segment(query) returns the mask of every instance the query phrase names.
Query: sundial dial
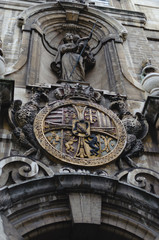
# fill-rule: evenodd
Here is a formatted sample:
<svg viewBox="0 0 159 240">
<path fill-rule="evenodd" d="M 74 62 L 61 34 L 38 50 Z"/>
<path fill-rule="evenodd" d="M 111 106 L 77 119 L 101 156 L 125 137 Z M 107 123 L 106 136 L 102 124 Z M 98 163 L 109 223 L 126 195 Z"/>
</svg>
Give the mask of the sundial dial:
<svg viewBox="0 0 159 240">
<path fill-rule="evenodd" d="M 40 111 L 37 115 L 34 122 L 34 132 L 37 140 L 41 146 L 51 157 L 71 164 L 85 166 L 99 166 L 110 162 L 116 159 L 120 155 L 124 148 L 126 143 L 126 134 L 125 129 L 122 123 L 115 113 L 93 102 L 70 100 L 63 100 L 54 102 L 49 104 Z"/>
</svg>

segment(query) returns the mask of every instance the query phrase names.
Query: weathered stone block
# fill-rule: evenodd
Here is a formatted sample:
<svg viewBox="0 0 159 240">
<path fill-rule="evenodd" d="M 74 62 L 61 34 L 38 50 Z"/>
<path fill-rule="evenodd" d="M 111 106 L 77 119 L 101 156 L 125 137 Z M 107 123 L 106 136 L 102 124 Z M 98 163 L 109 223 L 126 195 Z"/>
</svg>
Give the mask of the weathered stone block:
<svg viewBox="0 0 159 240">
<path fill-rule="evenodd" d="M 69 195 L 71 210 L 74 224 L 75 223 L 81 223 L 100 224 L 101 222 L 101 197 L 100 195 L 85 193 L 72 193 Z"/>
</svg>

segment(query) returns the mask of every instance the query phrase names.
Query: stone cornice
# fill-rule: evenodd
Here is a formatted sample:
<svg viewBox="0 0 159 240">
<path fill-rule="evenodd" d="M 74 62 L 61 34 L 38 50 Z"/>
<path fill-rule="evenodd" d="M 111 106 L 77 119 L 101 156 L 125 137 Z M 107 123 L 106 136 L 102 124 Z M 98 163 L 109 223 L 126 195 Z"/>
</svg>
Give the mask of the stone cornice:
<svg viewBox="0 0 159 240">
<path fill-rule="evenodd" d="M 131 22 L 131 25 L 139 24 L 144 26 L 146 22 L 146 17 L 144 13 L 135 11 L 126 10 L 113 8 L 114 7 L 108 7 L 102 6 L 104 7 L 96 6 L 95 6 L 90 3 L 91 4 L 80 4 L 80 5 L 102 11 L 103 12 L 109 14 L 116 19 L 121 21 L 127 25 L 129 25 Z M 0 4 L 0 7 L 8 9 L 20 10 L 22 11 L 27 8 L 32 6 L 36 6 L 39 4 L 47 4 L 47 2 L 42 0 L 38 1 L 13 1 L 15 2 L 10 1 L 2 0 Z M 79 5 L 79 3 L 75 2 L 73 3 L 69 1 L 67 2 L 63 2 L 65 5 L 70 4 L 68 5 L 73 4 L 73 7 L 77 5 Z M 51 4 L 56 3 L 56 1 L 52 1 Z"/>
</svg>

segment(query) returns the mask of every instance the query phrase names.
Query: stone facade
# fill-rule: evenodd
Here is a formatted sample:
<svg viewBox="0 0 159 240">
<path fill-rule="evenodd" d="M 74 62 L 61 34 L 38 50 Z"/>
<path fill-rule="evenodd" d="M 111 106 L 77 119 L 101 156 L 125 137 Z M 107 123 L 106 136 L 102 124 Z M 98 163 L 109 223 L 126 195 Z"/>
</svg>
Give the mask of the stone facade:
<svg viewBox="0 0 159 240">
<path fill-rule="evenodd" d="M 140 1 L 134 0 L 76 1 L 20 0 L 0 1 L 0 31 L 1 35 L 0 50 L 0 182 L 0 231 L 2 240 L 21 240 L 64 239 L 88 239 L 105 238 L 109 239 L 158 240 L 159 236 L 159 189 L 158 185 L 159 181 L 159 79 L 158 60 L 159 36 L 158 32 L 159 4 L 158 0 L 144 0 Z"/>
</svg>

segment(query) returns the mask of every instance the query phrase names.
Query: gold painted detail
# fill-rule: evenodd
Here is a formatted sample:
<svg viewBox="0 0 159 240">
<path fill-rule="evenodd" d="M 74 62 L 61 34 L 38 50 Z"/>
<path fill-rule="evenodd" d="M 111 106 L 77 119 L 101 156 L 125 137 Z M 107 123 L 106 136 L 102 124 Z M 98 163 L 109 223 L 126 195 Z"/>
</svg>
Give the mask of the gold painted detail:
<svg viewBox="0 0 159 240">
<path fill-rule="evenodd" d="M 79 102 L 72 100 L 66 100 L 64 101 L 58 101 L 43 108 L 37 115 L 34 122 L 34 133 L 40 145 L 52 156 L 65 162 L 77 165 L 88 166 L 96 166 L 105 164 L 110 162 L 117 158 L 120 155 L 124 148 L 126 143 L 126 131 L 120 119 L 111 111 L 97 104 L 88 102 Z"/>
</svg>

